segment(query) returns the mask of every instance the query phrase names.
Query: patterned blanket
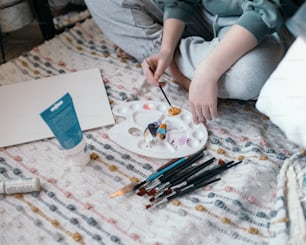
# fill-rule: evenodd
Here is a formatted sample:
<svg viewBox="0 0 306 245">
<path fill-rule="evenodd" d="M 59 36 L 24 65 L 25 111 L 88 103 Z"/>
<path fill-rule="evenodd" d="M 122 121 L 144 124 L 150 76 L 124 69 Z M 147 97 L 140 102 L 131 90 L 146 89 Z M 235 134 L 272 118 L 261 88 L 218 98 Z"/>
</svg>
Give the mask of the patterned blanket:
<svg viewBox="0 0 306 245">
<path fill-rule="evenodd" d="M 219 100 L 219 119 L 207 123 L 208 137 L 205 153 L 206 158 L 214 157 L 226 161 L 243 160 L 241 164 L 221 174 L 220 181 L 173 200 L 161 208 L 145 209 L 149 198 L 132 193 L 115 198 L 108 197 L 111 193 L 129 183 L 134 178 L 143 180 L 163 164 L 166 160 L 145 157 L 126 150 L 111 140 L 108 134 L 110 126 L 84 132 L 90 150 L 99 156 L 82 169 L 69 164 L 55 139 L 48 139 L 0 149 L 0 179 L 13 179 L 27 177 L 39 177 L 42 183 L 42 191 L 28 194 L 8 195 L 0 194 L 0 244 L 112 244 L 139 245 L 258 244 L 305 244 L 306 236 L 306 152 L 288 141 L 282 132 L 263 115 L 256 110 L 254 101 Z M 139 62 L 127 60 L 116 57 L 116 47 L 105 38 L 92 19 L 91 18 L 15 59 L 0 66 L 0 85 L 3 85 L 99 67 L 108 94 L 111 106 L 128 101 L 141 100 L 164 101 L 164 97 L 158 88 L 146 84 Z M 187 93 L 172 82 L 164 88 L 172 103 L 188 110 Z"/>
</svg>

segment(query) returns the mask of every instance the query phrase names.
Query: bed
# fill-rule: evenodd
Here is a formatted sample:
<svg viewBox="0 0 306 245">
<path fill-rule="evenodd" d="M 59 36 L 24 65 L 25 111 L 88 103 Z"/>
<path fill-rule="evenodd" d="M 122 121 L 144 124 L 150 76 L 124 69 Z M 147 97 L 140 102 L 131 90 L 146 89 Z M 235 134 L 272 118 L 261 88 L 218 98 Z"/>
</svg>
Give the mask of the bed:
<svg viewBox="0 0 306 245">
<path fill-rule="evenodd" d="M 110 193 L 128 184 L 131 178 L 144 179 L 165 163 L 164 159 L 146 157 L 127 150 L 110 139 L 109 134 L 111 125 L 84 132 L 89 149 L 98 156 L 83 168 L 75 168 L 68 164 L 55 138 L 41 140 L 0 149 L 0 176 L 5 179 L 24 177 L 39 177 L 42 184 L 42 191 L 19 195 L 10 195 L 0 194 L 0 244 L 107 244 L 144 245 L 243 244 L 305 244 L 306 222 L 306 201 L 305 197 L 306 169 L 306 160 L 305 151 L 287 139 L 283 132 L 264 115 L 257 110 L 254 101 L 219 100 L 219 119 L 207 123 L 208 138 L 204 156 L 231 161 L 243 160 L 241 164 L 221 174 L 221 180 L 217 182 L 171 201 L 161 208 L 146 209 L 148 198 L 131 193 L 114 198 L 109 197 Z M 99 68 L 109 99 L 111 108 L 121 103 L 140 100 L 166 101 L 159 89 L 145 83 L 140 64 L 133 60 L 117 58 L 115 45 L 107 40 L 91 18 L 89 18 L 21 56 L 0 66 L 0 82 L 2 86 L 19 82 L 94 68 Z M 165 90 L 172 103 L 188 110 L 187 93 L 170 81 Z"/>
</svg>

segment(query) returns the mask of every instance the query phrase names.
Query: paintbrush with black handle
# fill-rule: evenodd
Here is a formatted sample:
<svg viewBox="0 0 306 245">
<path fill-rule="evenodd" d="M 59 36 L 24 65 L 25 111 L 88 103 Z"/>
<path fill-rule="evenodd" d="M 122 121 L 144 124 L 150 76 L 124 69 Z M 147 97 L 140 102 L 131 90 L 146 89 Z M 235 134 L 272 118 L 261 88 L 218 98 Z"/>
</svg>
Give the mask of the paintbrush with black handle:
<svg viewBox="0 0 306 245">
<path fill-rule="evenodd" d="M 159 83 L 159 87 L 165 98 L 170 107 L 173 107 L 164 90 L 163 91 L 163 86 L 162 88 L 160 81 Z M 146 58 L 145 56 L 144 59 L 147 65 L 149 70 L 150 70 L 153 75 L 154 75 L 154 71 Z"/>
<path fill-rule="evenodd" d="M 180 182 L 177 182 L 177 184 L 168 186 L 168 189 L 163 191 L 162 193 L 157 193 L 155 197 L 151 198 L 150 201 L 154 201 L 172 193 L 173 192 L 179 189 L 184 188 L 189 185 L 194 184 L 196 185 L 204 181 L 204 182 L 221 173 L 241 163 L 243 161 L 241 161 L 234 163 L 234 161 L 231 161 L 227 163 L 217 167 L 215 167 L 211 169 L 195 175 Z"/>
<path fill-rule="evenodd" d="M 213 163 L 213 162 L 215 159 L 214 157 L 200 164 L 198 164 L 189 168 L 186 170 L 182 170 L 182 171 L 175 174 L 166 179 L 166 181 L 162 181 L 162 184 L 153 189 L 149 192 L 148 191 L 148 195 L 155 195 L 156 193 L 163 194 L 161 193 L 165 191 L 171 186 L 173 186 L 182 182 L 190 177 L 195 174 L 202 170 L 206 167 Z"/>
<path fill-rule="evenodd" d="M 206 186 L 215 182 L 219 181 L 222 178 L 218 178 L 216 179 L 210 180 L 206 180 L 196 184 L 191 184 L 175 191 L 163 198 L 156 200 L 158 201 L 153 202 L 150 204 L 146 205 L 147 210 L 148 209 L 154 206 L 159 207 L 160 207 L 165 204 L 171 200 L 172 200 L 175 198 L 180 197 L 191 192 L 196 190 L 202 187 Z"/>
<path fill-rule="evenodd" d="M 181 164 L 190 164 L 190 160 L 191 161 L 196 158 L 200 155 L 204 154 L 203 151 L 207 148 L 203 147 L 202 149 L 195 153 L 189 156 L 183 157 L 178 159 L 172 160 L 163 165 L 147 178 L 139 183 L 131 183 L 114 192 L 110 195 L 111 198 L 126 194 L 127 193 L 139 190 L 141 188 L 149 184 L 161 175 L 166 173 L 167 172 L 173 172 L 173 169 L 179 168 Z"/>
<path fill-rule="evenodd" d="M 157 178 L 153 181 L 145 185 L 141 188 L 139 190 L 138 195 L 143 195 L 150 191 L 154 188 L 162 184 L 168 180 L 173 176 L 181 171 L 186 169 L 188 168 L 194 163 L 200 159 L 204 156 L 204 152 L 202 151 L 200 151 L 192 155 L 182 163 L 174 168 L 173 168 L 166 172 L 162 174 Z"/>
<path fill-rule="evenodd" d="M 186 186 L 192 183 L 195 183 L 200 182 L 204 180 L 207 180 L 237 165 L 241 163 L 243 161 L 241 161 L 234 163 L 234 161 L 231 161 L 227 163 L 217 167 L 207 170 L 192 177 L 176 185 L 172 185 L 171 188 L 173 190 Z"/>
</svg>

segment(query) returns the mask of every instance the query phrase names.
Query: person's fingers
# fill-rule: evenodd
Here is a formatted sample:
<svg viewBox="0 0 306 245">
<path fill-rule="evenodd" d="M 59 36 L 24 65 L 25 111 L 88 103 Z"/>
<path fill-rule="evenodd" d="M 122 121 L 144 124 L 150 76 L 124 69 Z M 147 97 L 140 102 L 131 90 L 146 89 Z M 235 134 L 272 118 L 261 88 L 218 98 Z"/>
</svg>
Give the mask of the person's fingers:
<svg viewBox="0 0 306 245">
<path fill-rule="evenodd" d="M 158 86 L 158 81 L 155 80 L 154 77 L 153 69 L 151 68 L 150 64 L 147 63 L 147 61 L 143 61 L 141 64 L 143 71 L 144 75 L 149 83 L 153 85 Z"/>
<path fill-rule="evenodd" d="M 210 114 L 212 118 L 217 118 L 218 116 L 217 108 L 217 104 L 214 104 L 214 105 L 210 107 Z"/>
<path fill-rule="evenodd" d="M 166 82 L 162 81 L 160 81 L 158 82 L 161 87 L 165 87 L 166 86 Z"/>
<path fill-rule="evenodd" d="M 209 117 L 210 119 L 210 113 L 208 107 L 203 107 L 200 105 L 193 105 L 192 103 L 191 107 L 191 111 L 193 116 L 193 120 L 196 124 L 201 123 L 199 122 L 206 123 L 208 119 Z"/>
<path fill-rule="evenodd" d="M 165 70 L 163 66 L 161 65 L 157 65 L 156 69 L 154 73 L 154 79 L 157 81 L 159 81 L 161 77 Z"/>
<path fill-rule="evenodd" d="M 190 110 L 192 114 L 193 120 L 197 125 L 199 122 L 195 109 L 194 105 L 191 103 L 190 104 Z"/>
<path fill-rule="evenodd" d="M 201 113 L 200 118 L 204 118 L 206 123 L 207 120 L 211 120 L 211 116 L 210 109 L 208 106 L 202 106 L 201 109 Z"/>
</svg>

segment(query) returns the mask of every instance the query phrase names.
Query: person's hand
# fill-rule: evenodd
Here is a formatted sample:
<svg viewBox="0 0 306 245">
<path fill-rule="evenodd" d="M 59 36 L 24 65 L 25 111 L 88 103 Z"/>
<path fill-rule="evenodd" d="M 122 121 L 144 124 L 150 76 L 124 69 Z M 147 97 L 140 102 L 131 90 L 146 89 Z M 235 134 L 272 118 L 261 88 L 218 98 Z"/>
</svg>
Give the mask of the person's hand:
<svg viewBox="0 0 306 245">
<path fill-rule="evenodd" d="M 192 113 L 193 117 L 193 121 L 197 124 L 201 122 L 206 123 L 207 121 L 217 117 L 218 116 L 217 109 L 217 91 L 218 87 L 217 82 L 218 80 L 214 78 L 210 74 L 205 68 L 201 69 L 201 66 L 197 68 L 189 89 L 189 99 L 190 109 Z"/>
<path fill-rule="evenodd" d="M 190 79 L 185 76 L 181 72 L 177 66 L 174 59 L 172 59 L 172 60 L 166 69 L 164 70 L 164 68 L 169 61 L 163 61 L 163 58 L 161 58 L 159 62 L 158 59 L 166 54 L 158 54 L 144 59 L 141 65 L 142 65 L 143 71 L 147 81 L 151 84 L 157 86 L 162 85 L 160 86 L 165 86 L 165 82 L 160 82 L 158 81 L 162 75 L 163 74 L 159 75 L 161 71 L 166 71 L 176 82 L 177 83 L 183 87 L 184 89 L 189 90 L 190 83 Z M 161 65 L 159 66 L 157 64 L 157 68 L 155 68 L 154 64 L 158 63 Z M 156 79 L 157 77 L 158 79 L 157 81 Z M 160 68 L 159 70 L 158 67 Z"/>
<path fill-rule="evenodd" d="M 159 81 L 160 78 L 169 66 L 171 64 L 173 57 L 171 53 L 165 52 L 160 51 L 160 52 L 154 55 L 144 59 L 141 65 L 145 76 L 147 81 L 151 84 L 156 86 L 160 86 Z"/>
<path fill-rule="evenodd" d="M 257 45 L 257 39 L 250 31 L 239 25 L 233 25 L 206 59 L 202 61 L 196 69 L 189 91 L 189 97 L 190 107 L 193 117 L 195 123 L 203 122 L 204 123 L 218 116 L 217 111 L 217 97 L 218 81 L 223 74 L 238 60 L 245 54 Z"/>
</svg>

